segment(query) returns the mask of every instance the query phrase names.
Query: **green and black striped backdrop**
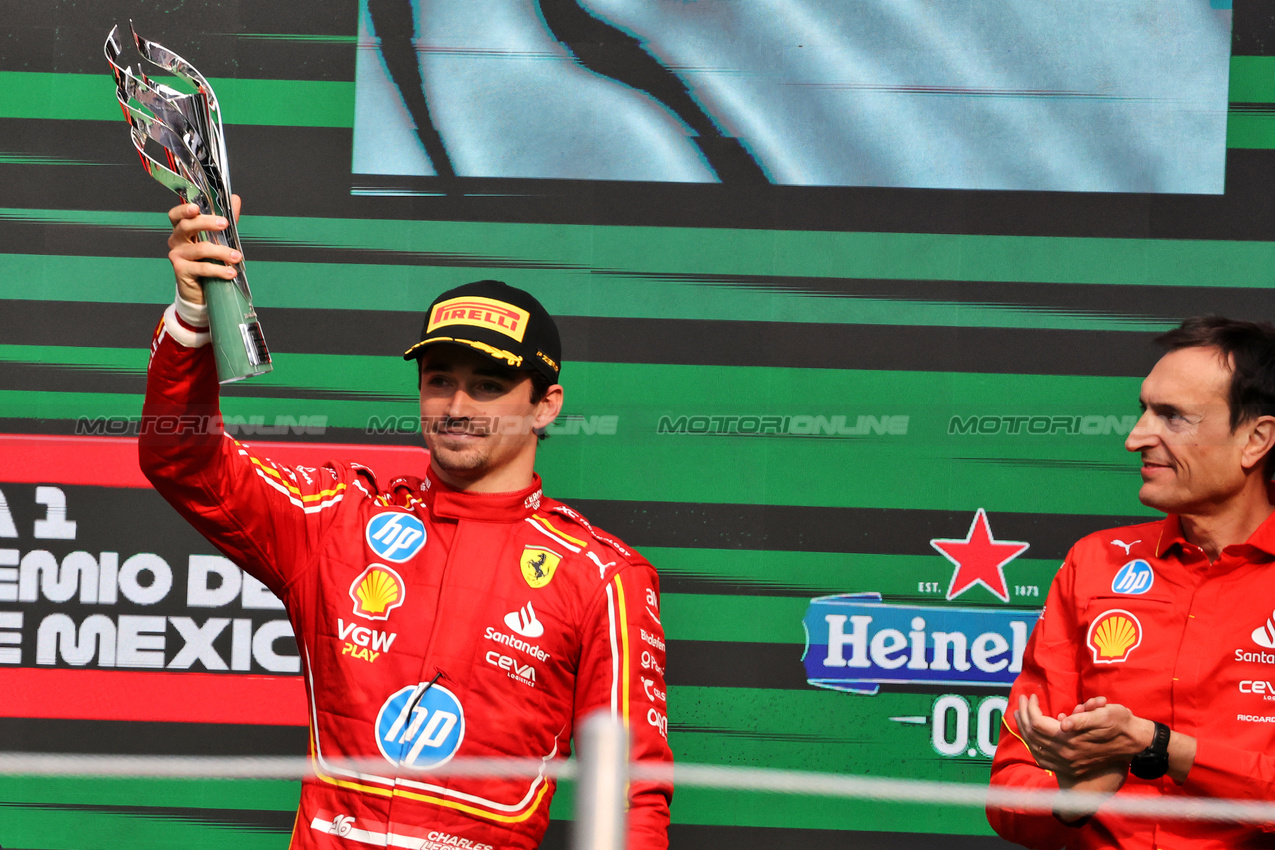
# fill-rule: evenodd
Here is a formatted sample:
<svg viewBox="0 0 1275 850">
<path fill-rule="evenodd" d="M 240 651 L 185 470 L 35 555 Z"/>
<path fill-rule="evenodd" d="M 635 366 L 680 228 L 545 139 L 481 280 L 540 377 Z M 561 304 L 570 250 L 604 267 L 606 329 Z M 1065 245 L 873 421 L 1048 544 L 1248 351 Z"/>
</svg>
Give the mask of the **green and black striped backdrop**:
<svg viewBox="0 0 1275 850">
<path fill-rule="evenodd" d="M 225 389 L 225 413 L 283 427 L 270 441 L 417 446 L 420 437 L 386 422 L 410 421 L 416 409 L 414 371 L 396 355 L 417 336 L 424 307 L 442 289 L 489 276 L 532 290 L 561 321 L 567 410 L 538 459 L 547 490 L 641 550 L 660 568 L 668 643 L 670 740 L 680 761 L 973 782 L 987 781 L 987 755 L 942 756 L 932 743 L 933 723 L 890 721 L 892 717 L 931 718 L 937 696 L 955 690 L 974 703 L 1002 691 L 914 686 L 865 696 L 811 688 L 802 669 L 803 617 L 811 597 L 877 590 L 890 602 L 941 604 L 953 569 L 928 541 L 964 537 L 978 508 L 986 509 L 995 538 L 1031 543 L 1007 568 L 1009 604 L 978 587 L 958 599 L 965 606 L 1036 608 L 1068 545 L 1084 533 L 1142 515 L 1135 462 L 1122 449 L 1119 423 L 1137 412 L 1138 383 L 1156 357 L 1152 336 L 1194 313 L 1274 318 L 1275 18 L 1265 2 L 1235 0 L 1225 194 L 1212 196 L 1041 193 L 461 179 L 447 196 L 392 196 L 351 172 L 357 0 L 218 2 L 211 0 L 9 0 L 0 4 L 0 422 L 10 466 L 27 446 L 12 435 L 75 436 L 77 420 L 124 421 L 140 412 L 148 336 L 173 291 L 165 244 L 171 195 L 143 174 L 127 137 L 100 46 L 117 21 L 186 55 L 211 79 L 224 106 L 250 281 L 276 368 L 269 376 Z M 285 782 L 24 779 L 0 778 L 0 843 L 6 848 L 284 847 L 298 788 Z M 979 810 L 686 789 L 675 794 L 674 847 L 924 847 L 946 832 L 945 847 L 998 847 Z M 297 755 L 306 751 L 303 726 L 139 720 L 51 707 L 0 712 L 0 751 Z M 150 490 L 77 485 L 62 486 L 86 549 L 211 553 Z M 0 481 L 23 551 L 47 546 L 30 537 L 36 485 L 62 480 L 6 474 Z M 981 423 L 1035 416 L 1106 423 L 1096 435 L 1073 426 L 962 433 L 973 416 Z M 0 602 L 3 611 L 28 611 L 22 639 L 32 644 L 37 614 L 87 607 Z M 790 418 L 819 417 L 866 433 L 794 433 Z M 41 665 L 26 644 L 19 664 L 0 668 L 0 683 Z M 739 434 L 748 417 L 779 417 L 780 426 Z M 561 794 L 553 813 L 570 817 L 570 793 Z M 561 847 L 565 829 L 556 823 L 548 843 Z"/>
</svg>

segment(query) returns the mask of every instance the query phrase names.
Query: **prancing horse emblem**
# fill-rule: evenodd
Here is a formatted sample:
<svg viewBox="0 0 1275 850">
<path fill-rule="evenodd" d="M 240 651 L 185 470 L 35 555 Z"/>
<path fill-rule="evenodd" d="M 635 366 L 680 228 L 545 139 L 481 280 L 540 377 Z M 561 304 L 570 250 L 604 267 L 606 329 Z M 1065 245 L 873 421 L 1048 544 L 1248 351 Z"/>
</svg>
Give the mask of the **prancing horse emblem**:
<svg viewBox="0 0 1275 850">
<path fill-rule="evenodd" d="M 553 551 L 542 547 L 526 546 L 520 558 L 520 566 L 522 574 L 529 586 L 535 589 L 543 587 L 550 583 L 562 557 Z"/>
</svg>

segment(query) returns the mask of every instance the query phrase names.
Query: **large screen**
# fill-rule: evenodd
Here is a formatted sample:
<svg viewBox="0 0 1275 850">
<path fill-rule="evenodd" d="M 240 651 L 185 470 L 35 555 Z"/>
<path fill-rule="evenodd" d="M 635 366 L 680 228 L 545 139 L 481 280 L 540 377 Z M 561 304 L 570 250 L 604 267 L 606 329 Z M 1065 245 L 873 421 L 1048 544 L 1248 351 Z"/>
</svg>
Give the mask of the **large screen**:
<svg viewBox="0 0 1275 850">
<path fill-rule="evenodd" d="M 632 180 L 699 183 L 764 181 L 784 185 L 1129 192 L 1222 193 L 1231 12 L 1199 1 L 1041 4 L 1027 0 L 855 3 L 838 0 L 786 0 L 763 3 L 624 0 L 365 0 L 360 4 L 353 170 L 360 174 Z"/>
</svg>

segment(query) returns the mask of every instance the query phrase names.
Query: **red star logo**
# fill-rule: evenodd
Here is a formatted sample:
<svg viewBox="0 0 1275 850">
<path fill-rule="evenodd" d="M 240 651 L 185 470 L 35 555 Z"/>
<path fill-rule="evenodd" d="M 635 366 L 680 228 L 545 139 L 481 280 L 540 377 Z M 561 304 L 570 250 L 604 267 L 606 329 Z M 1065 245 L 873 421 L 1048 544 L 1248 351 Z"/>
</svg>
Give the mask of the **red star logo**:
<svg viewBox="0 0 1275 850">
<path fill-rule="evenodd" d="M 1001 600 L 1008 603 L 1009 595 L 1003 570 L 1006 564 L 1028 549 L 1029 544 L 1025 542 L 995 540 L 992 536 L 985 509 L 979 508 L 965 539 L 931 539 L 930 544 L 956 566 L 946 597 L 949 601 L 962 594 L 974 584 L 981 584 Z"/>
</svg>

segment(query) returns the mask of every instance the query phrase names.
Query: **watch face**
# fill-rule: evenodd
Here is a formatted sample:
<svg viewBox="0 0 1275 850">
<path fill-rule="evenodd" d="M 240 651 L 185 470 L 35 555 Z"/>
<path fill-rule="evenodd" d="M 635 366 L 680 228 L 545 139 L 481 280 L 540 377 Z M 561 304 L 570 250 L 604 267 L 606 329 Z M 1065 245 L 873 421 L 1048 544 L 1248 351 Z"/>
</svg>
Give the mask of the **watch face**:
<svg viewBox="0 0 1275 850">
<path fill-rule="evenodd" d="M 1168 765 L 1168 759 L 1167 754 L 1149 754 L 1144 752 L 1133 758 L 1130 767 L 1130 772 L 1139 779 L 1152 780 L 1160 778 L 1167 773 Z"/>
</svg>

